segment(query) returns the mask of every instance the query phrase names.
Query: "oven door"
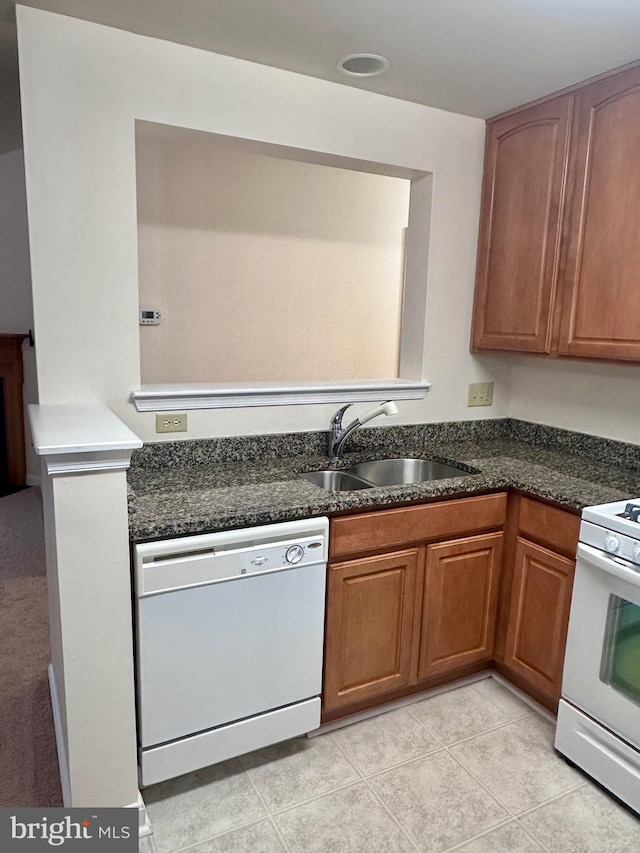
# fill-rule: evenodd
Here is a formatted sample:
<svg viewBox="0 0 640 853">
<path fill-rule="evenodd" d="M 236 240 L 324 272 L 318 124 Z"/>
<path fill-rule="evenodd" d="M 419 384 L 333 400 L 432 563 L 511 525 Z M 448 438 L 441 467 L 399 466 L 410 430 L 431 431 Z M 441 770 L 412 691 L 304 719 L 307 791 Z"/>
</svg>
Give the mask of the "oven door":
<svg viewBox="0 0 640 853">
<path fill-rule="evenodd" d="M 578 548 L 562 688 L 563 697 L 631 744 L 640 748 L 640 567 L 580 542 Z"/>
</svg>

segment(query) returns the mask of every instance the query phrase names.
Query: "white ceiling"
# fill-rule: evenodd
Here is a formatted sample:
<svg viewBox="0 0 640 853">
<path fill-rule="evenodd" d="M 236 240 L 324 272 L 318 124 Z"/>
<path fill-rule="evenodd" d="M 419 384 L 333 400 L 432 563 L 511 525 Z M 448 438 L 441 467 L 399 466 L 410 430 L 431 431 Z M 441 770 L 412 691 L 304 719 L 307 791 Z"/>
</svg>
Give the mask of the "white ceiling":
<svg viewBox="0 0 640 853">
<path fill-rule="evenodd" d="M 468 115 L 488 117 L 640 57 L 640 0 L 24 0 L 24 4 L 321 78 Z M 339 73 L 335 66 L 341 57 L 358 51 L 385 55 L 392 63 L 389 74 L 367 80 L 354 80 Z M 0 0 L 0 21 L 12 20 L 15 0 Z"/>
</svg>

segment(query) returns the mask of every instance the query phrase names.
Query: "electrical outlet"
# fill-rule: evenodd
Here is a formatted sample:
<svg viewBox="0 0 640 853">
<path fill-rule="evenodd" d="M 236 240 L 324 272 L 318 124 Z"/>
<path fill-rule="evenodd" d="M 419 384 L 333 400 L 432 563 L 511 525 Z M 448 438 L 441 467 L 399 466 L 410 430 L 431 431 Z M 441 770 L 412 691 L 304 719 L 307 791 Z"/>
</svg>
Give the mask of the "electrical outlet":
<svg viewBox="0 0 640 853">
<path fill-rule="evenodd" d="M 182 413 L 178 414 L 172 413 L 166 414 L 156 414 L 156 433 L 167 433 L 187 431 L 187 413 Z"/>
<path fill-rule="evenodd" d="M 468 400 L 467 407 L 485 406 L 491 406 L 493 403 L 494 382 L 482 382 L 480 383 L 473 383 L 468 385 Z"/>
</svg>

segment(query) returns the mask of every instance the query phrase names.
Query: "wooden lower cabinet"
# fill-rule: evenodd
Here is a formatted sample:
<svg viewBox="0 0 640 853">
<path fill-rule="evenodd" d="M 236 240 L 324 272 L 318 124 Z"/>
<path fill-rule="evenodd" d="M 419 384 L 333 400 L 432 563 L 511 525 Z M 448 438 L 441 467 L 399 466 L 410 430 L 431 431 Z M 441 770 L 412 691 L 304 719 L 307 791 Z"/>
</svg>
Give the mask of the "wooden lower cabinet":
<svg viewBox="0 0 640 853">
<path fill-rule="evenodd" d="M 416 680 L 417 662 L 417 635 L 414 625 L 419 614 L 419 594 L 422 581 L 422 562 L 424 549 L 413 548 L 406 550 L 330 565 L 328 572 L 327 615 L 323 704 L 324 713 L 393 692 Z"/>
<path fill-rule="evenodd" d="M 328 568 L 323 717 L 327 721 L 477 672 L 490 665 L 539 702 L 554 710 L 559 701 L 580 516 L 513 491 L 505 524 L 506 495 L 501 494 L 379 512 L 376 526 L 376 512 L 341 517 L 331 521 L 332 561 Z M 405 547 L 362 557 L 359 553 L 399 539 Z M 471 520 L 463 510 L 473 509 Z"/>
<path fill-rule="evenodd" d="M 428 546 L 426 550 L 426 574 L 418 678 L 422 680 L 477 662 L 492 660 L 502 558 L 502 533 L 498 532 Z"/>
<path fill-rule="evenodd" d="M 382 699 L 404 688 L 492 658 L 502 550 L 502 532 L 496 532 L 329 565 L 323 715 L 377 698 Z"/>
<path fill-rule="evenodd" d="M 529 685 L 552 705 L 560 699 L 562 674 L 575 562 L 519 536 L 516 541 L 513 578 L 505 645 L 504 666 L 519 677 L 519 687 Z"/>
</svg>

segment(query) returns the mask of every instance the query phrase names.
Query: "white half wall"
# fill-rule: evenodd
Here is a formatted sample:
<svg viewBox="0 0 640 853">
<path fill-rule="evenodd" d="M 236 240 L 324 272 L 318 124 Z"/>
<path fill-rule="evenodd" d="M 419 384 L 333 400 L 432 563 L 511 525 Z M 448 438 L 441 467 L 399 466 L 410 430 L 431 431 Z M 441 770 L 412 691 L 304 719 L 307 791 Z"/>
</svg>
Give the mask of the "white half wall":
<svg viewBox="0 0 640 853">
<path fill-rule="evenodd" d="M 483 121 L 264 66 L 25 7 L 17 8 L 40 403 L 103 401 L 144 440 L 156 440 L 153 413 L 137 413 L 127 396 L 140 385 L 134 122 L 139 119 L 433 173 L 433 196 L 428 269 L 423 270 L 428 305 L 423 375 L 433 386 L 425 400 L 402 403 L 396 423 L 505 416 L 508 409 L 501 364 L 468 354 L 484 144 Z M 326 428 L 333 404 L 190 412 L 187 438 Z M 494 406 L 481 409 L 466 408 L 467 382 L 496 379 Z"/>
<path fill-rule="evenodd" d="M 634 443 L 640 443 L 639 393 L 640 385 L 640 366 L 629 364 L 605 364 L 583 361 L 563 361 L 559 359 L 540 359 L 510 356 L 491 359 L 502 362 L 510 369 L 510 397 L 508 413 L 511 417 Z"/>
</svg>

